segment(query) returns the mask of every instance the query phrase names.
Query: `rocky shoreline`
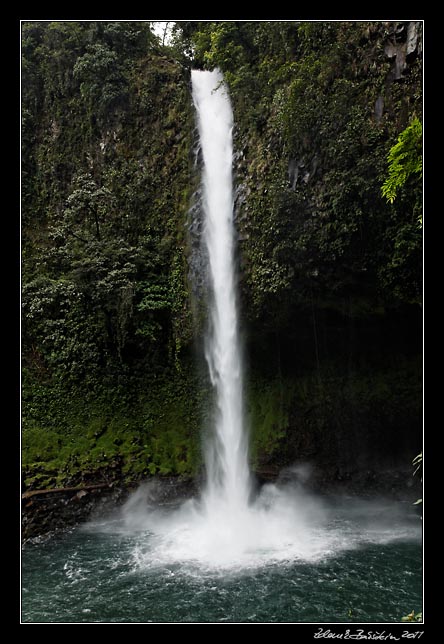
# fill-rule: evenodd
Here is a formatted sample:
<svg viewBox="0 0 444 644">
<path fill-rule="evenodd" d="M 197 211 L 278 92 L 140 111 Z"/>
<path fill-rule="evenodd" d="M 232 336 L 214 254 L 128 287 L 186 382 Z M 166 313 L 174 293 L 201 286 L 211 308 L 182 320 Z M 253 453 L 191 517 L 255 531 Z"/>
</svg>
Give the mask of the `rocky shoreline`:
<svg viewBox="0 0 444 644">
<path fill-rule="evenodd" d="M 143 482 L 136 482 L 131 485 L 124 485 L 115 481 L 111 483 L 98 483 L 48 490 L 32 490 L 22 493 L 22 539 L 23 543 L 71 528 L 81 523 L 107 515 L 124 504 Z M 327 471 L 314 468 L 305 464 L 299 464 L 279 472 L 272 469 L 255 472 L 258 487 L 264 484 L 274 482 L 282 485 L 293 484 L 302 485 L 312 492 L 323 495 L 338 495 L 368 497 L 387 497 L 410 505 L 422 496 L 422 485 L 419 477 L 413 477 L 411 468 L 379 471 Z M 184 477 L 154 477 L 148 481 L 154 484 L 155 489 L 154 502 L 161 506 L 169 505 L 197 495 L 202 482 Z"/>
<path fill-rule="evenodd" d="M 130 485 L 125 485 L 114 482 L 109 484 L 100 484 L 79 486 L 48 490 L 32 490 L 22 494 L 22 543 L 52 533 L 59 532 L 92 519 L 107 515 L 115 509 L 120 507 L 139 486 L 141 482 Z M 169 477 L 158 480 L 153 477 L 153 481 L 160 482 L 156 487 L 156 501 L 161 505 L 177 502 L 190 496 L 196 491 L 194 482 L 190 479 Z"/>
</svg>

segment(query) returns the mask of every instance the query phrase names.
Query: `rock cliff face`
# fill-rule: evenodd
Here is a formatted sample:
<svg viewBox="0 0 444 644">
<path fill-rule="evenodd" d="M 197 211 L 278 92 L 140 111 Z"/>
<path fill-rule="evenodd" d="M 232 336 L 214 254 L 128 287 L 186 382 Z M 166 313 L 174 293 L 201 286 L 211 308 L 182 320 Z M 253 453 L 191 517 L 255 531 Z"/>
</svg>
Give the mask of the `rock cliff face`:
<svg viewBox="0 0 444 644">
<path fill-rule="evenodd" d="M 419 22 L 411 22 L 407 23 L 397 23 L 392 30 L 392 36 L 387 42 L 384 48 L 385 53 L 389 59 L 394 60 L 387 79 L 388 81 L 395 80 L 401 80 L 404 74 L 408 73 L 408 61 L 411 61 L 422 54 L 422 24 Z"/>
<path fill-rule="evenodd" d="M 410 460 L 421 445 L 421 282 L 422 233 L 420 223 L 422 195 L 420 176 L 411 177 L 399 199 L 390 205 L 381 197 L 381 185 L 387 173 L 387 152 L 414 116 L 421 115 L 422 56 L 422 22 L 400 23 L 350 23 L 301 25 L 293 36 L 294 55 L 278 68 L 269 70 L 267 88 L 261 79 L 263 59 L 256 69 L 257 82 L 266 96 L 260 104 L 249 102 L 250 76 L 227 65 L 237 120 L 238 181 L 242 196 L 237 203 L 243 313 L 246 324 L 252 380 L 252 411 L 258 444 L 269 447 L 257 455 L 261 462 L 287 463 L 299 459 L 312 459 L 350 471 Z M 262 387 L 262 410 L 255 392 Z M 223 51 L 211 53 L 223 61 Z M 264 403 L 270 390 L 269 407 Z"/>
<path fill-rule="evenodd" d="M 210 389 L 198 351 L 204 319 L 205 261 L 200 243 L 198 164 L 190 88 L 190 65 L 220 65 L 229 85 L 235 112 L 236 217 L 242 318 L 248 367 L 247 404 L 254 467 L 275 472 L 297 461 L 311 461 L 331 478 L 406 464 L 421 450 L 421 229 L 418 223 L 422 202 L 420 177 L 412 175 L 391 205 L 380 194 L 387 172 L 387 154 L 414 116 L 422 116 L 422 22 L 318 23 L 183 23 L 175 47 L 163 48 L 145 23 L 31 23 L 23 25 L 23 461 L 25 489 L 71 486 L 104 480 L 133 482 L 150 475 L 195 475 L 201 470 L 200 441 L 210 413 Z M 194 62 L 183 52 L 193 40 Z"/>
</svg>

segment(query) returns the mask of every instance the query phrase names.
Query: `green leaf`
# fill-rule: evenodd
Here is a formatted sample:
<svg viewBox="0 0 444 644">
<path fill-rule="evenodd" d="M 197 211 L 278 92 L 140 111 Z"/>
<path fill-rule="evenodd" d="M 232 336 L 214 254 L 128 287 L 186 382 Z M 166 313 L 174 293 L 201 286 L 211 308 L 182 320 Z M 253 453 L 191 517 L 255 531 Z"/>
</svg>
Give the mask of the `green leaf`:
<svg viewBox="0 0 444 644">
<path fill-rule="evenodd" d="M 396 197 L 399 189 L 404 185 L 409 177 L 413 174 L 419 174 L 422 178 L 422 125 L 416 115 L 409 126 L 399 135 L 397 143 L 390 150 L 387 158 L 388 166 L 388 176 L 381 188 L 382 195 L 388 202 L 392 203 Z"/>
<path fill-rule="evenodd" d="M 414 465 L 420 462 L 422 462 L 422 452 L 416 456 L 412 461 L 413 466 Z"/>
<path fill-rule="evenodd" d="M 402 623 L 403 622 L 418 622 L 422 621 L 422 612 L 415 614 L 415 613 L 414 609 L 411 613 L 401 618 Z"/>
</svg>

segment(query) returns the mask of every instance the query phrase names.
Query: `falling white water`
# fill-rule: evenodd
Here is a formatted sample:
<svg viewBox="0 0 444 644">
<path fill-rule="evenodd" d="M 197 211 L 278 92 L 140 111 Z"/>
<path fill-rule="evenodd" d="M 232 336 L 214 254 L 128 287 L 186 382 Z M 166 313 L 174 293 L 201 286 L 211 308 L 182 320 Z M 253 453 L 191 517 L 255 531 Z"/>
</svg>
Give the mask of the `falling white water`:
<svg viewBox="0 0 444 644">
<path fill-rule="evenodd" d="M 244 427 L 242 369 L 238 327 L 234 254 L 233 191 L 232 164 L 233 160 L 232 130 L 233 118 L 230 100 L 220 71 L 196 71 L 192 72 L 193 99 L 198 118 L 198 126 L 203 163 L 202 173 L 203 207 L 205 216 L 204 239 L 208 255 L 211 290 L 209 335 L 206 346 L 206 354 L 211 380 L 216 392 L 216 412 L 214 434 L 208 444 L 206 452 L 207 484 L 203 499 L 208 508 L 216 508 L 227 518 L 234 518 L 246 510 L 250 493 L 250 480 L 246 435 Z"/>
</svg>

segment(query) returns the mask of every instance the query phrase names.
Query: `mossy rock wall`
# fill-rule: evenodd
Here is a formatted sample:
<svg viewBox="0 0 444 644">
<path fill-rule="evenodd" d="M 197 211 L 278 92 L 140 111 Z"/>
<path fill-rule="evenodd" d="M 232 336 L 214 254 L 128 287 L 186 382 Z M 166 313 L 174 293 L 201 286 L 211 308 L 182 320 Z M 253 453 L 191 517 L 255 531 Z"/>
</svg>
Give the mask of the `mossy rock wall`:
<svg viewBox="0 0 444 644">
<path fill-rule="evenodd" d="M 23 465 L 25 486 L 35 488 L 102 479 L 131 481 L 154 475 L 202 475 L 201 435 L 210 429 L 212 397 L 202 354 L 202 336 L 205 326 L 203 259 L 200 253 L 199 171 L 190 83 L 190 66 L 220 66 L 229 85 L 235 116 L 235 166 L 241 327 L 246 341 L 246 421 L 251 437 L 251 458 L 254 468 L 280 468 L 298 460 L 317 460 L 324 468 L 373 467 L 384 460 L 409 461 L 421 447 L 421 180 L 411 176 L 390 205 L 381 194 L 390 149 L 414 116 L 421 116 L 422 26 L 420 22 L 366 23 L 230 22 L 180 23 L 173 46 L 163 47 L 145 22 L 98 22 L 25 22 L 22 27 L 23 295 Z M 194 47 L 194 61 L 185 53 Z"/>
</svg>

